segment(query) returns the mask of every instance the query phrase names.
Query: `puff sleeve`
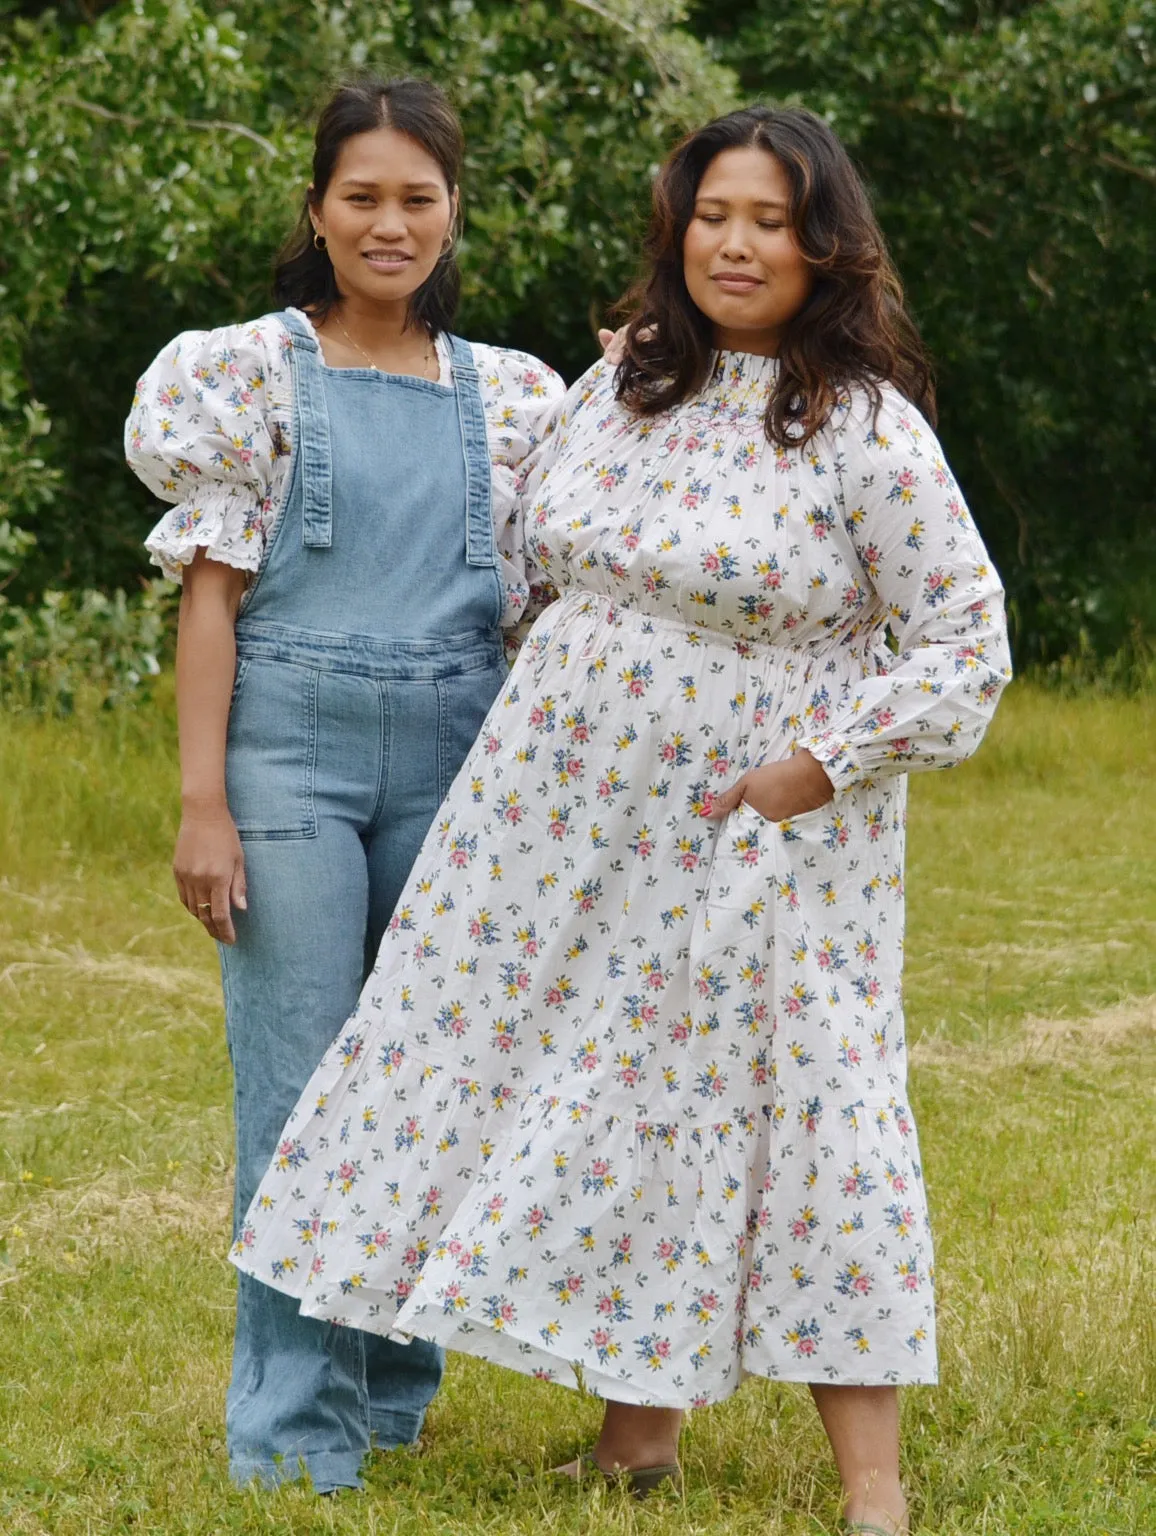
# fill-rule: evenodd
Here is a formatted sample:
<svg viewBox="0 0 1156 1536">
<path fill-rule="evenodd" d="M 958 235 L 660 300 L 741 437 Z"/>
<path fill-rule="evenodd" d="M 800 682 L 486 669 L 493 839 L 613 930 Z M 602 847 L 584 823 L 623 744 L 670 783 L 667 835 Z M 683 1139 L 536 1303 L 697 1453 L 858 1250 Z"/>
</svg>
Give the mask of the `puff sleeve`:
<svg viewBox="0 0 1156 1536">
<path fill-rule="evenodd" d="M 526 630 L 533 617 L 555 597 L 526 547 L 521 489 L 540 448 L 553 429 L 557 407 L 566 390 L 558 374 L 530 354 L 510 349 L 475 346 L 491 456 L 493 519 L 506 601 L 501 622 L 512 639 Z"/>
<path fill-rule="evenodd" d="M 183 333 L 164 348 L 139 381 L 125 431 L 125 455 L 133 471 L 160 499 L 173 504 L 144 541 L 154 563 L 177 582 L 199 547 L 211 558 L 253 573 L 259 568 L 270 529 L 283 501 L 292 422 L 289 338 L 279 319 L 269 316 L 249 324 Z"/>
</svg>

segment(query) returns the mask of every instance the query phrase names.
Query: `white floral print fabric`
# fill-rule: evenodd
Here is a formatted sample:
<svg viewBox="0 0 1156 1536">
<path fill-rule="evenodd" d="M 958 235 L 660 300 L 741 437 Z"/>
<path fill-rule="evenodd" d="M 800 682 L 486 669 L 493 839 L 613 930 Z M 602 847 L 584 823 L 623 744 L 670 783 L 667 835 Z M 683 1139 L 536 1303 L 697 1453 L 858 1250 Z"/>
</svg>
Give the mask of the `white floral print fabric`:
<svg viewBox="0 0 1156 1536">
<path fill-rule="evenodd" d="M 420 1337 L 626 1402 L 684 1407 L 726 1398 L 746 1374 L 805 1381 L 878 1384 L 935 1380 L 933 1259 L 916 1133 L 907 1099 L 901 991 L 905 774 L 961 761 L 977 744 L 1009 672 L 1000 585 L 932 433 L 917 411 L 888 389 L 877 420 L 863 400 L 848 401 L 804 451 L 771 448 L 761 426 L 774 361 L 723 353 L 707 388 L 676 411 L 640 422 L 614 401 L 611 372 L 598 364 L 565 397 L 523 488 L 520 524 L 531 579 L 547 578 L 562 595 L 537 621 L 419 856 L 356 1011 L 305 1089 L 233 1251 L 238 1267 L 298 1297 L 307 1313 L 376 1331 Z M 837 792 L 826 807 L 775 825 L 745 806 L 720 825 L 704 817 L 713 790 L 804 745 L 825 762 Z"/>
<path fill-rule="evenodd" d="M 177 582 L 199 547 L 212 558 L 254 574 L 258 570 L 289 488 L 293 438 L 292 334 L 278 315 L 270 314 L 249 323 L 181 334 L 165 347 L 139 381 L 125 432 L 125 453 L 136 474 L 160 498 L 173 504 L 145 540 L 153 562 Z M 565 391 L 561 378 L 539 360 L 519 351 L 475 343 L 471 345 L 477 369 L 491 453 L 493 514 L 507 594 L 503 625 L 515 625 L 523 615 L 530 597 L 514 525 L 517 471 L 538 441 L 538 428 Z M 451 355 L 444 336 L 436 346 L 442 381 L 450 380 Z"/>
</svg>

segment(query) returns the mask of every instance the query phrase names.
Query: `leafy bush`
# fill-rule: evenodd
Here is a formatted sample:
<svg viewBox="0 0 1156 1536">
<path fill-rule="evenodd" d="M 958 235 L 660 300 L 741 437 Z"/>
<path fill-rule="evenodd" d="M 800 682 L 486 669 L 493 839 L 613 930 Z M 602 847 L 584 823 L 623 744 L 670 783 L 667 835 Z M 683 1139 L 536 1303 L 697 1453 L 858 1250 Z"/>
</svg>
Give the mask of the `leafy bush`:
<svg viewBox="0 0 1156 1536">
<path fill-rule="evenodd" d="M 261 0 L 239 8 L 217 0 L 129 0 L 48 6 L 0 3 L 0 552 L 0 586 L 12 604 L 38 604 L 44 590 L 133 589 L 145 578 L 141 540 L 157 509 L 120 463 L 120 428 L 136 375 L 163 341 L 183 327 L 221 324 L 266 308 L 271 255 L 292 221 L 308 171 L 312 115 L 332 80 L 355 66 L 426 74 L 444 83 L 461 108 L 467 131 L 464 333 L 530 348 L 572 377 L 594 356 L 592 328 L 632 275 L 654 166 L 683 129 L 746 98 L 798 99 L 828 115 L 863 165 L 940 372 L 944 440 L 1008 586 L 1017 661 L 1144 674 L 1156 623 L 1156 514 L 1147 446 L 1156 373 L 1156 92 L 1156 0 L 795 0 L 519 0 L 303 0 L 287 27 L 284 6 Z"/>
<path fill-rule="evenodd" d="M 47 591 L 38 604 L 15 608 L 0 596 L 0 701 L 5 707 L 59 715 L 71 714 L 81 701 L 109 708 L 150 698 L 150 681 L 160 673 L 159 657 L 166 638 L 166 619 L 173 606 L 172 590 L 164 582 L 154 581 L 130 601 L 119 588 L 111 597 L 96 591 Z"/>
</svg>

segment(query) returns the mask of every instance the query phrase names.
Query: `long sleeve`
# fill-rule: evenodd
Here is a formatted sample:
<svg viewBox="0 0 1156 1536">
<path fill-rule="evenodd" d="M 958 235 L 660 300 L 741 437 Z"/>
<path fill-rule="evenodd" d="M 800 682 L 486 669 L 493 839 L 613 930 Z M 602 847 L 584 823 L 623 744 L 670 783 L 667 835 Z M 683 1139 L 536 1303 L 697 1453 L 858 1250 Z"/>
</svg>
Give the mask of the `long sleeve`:
<svg viewBox="0 0 1156 1536">
<path fill-rule="evenodd" d="M 251 323 L 205 332 L 184 332 L 164 348 L 140 380 L 125 430 L 125 455 L 134 472 L 159 498 L 173 504 L 145 540 L 152 559 L 175 581 L 200 547 L 212 558 L 253 573 L 258 569 L 271 526 L 280 509 L 290 448 L 291 386 L 287 333 L 274 316 Z"/>
<path fill-rule="evenodd" d="M 860 396 L 834 427 L 844 523 L 864 576 L 876 594 L 897 650 L 879 646 L 879 675 L 865 679 L 835 713 L 822 732 L 797 741 L 821 762 L 838 790 L 867 776 L 941 768 L 962 762 L 977 748 L 1011 671 L 1001 583 L 930 427 L 914 407 L 888 388 L 876 422 Z"/>
</svg>

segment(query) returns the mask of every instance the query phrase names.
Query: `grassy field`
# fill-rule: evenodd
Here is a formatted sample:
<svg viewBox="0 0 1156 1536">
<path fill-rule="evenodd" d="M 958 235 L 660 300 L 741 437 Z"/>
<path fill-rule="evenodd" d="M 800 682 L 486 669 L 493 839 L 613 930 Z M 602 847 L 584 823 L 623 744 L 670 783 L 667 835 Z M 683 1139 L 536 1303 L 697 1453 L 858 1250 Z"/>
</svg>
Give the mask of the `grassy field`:
<svg viewBox="0 0 1156 1536">
<path fill-rule="evenodd" d="M 420 1450 L 375 1459 L 368 1494 L 318 1502 L 302 1490 L 240 1494 L 228 1486 L 221 1429 L 233 1279 L 226 1263 L 230 1089 L 213 950 L 176 903 L 167 867 L 176 792 L 171 720 L 162 706 L 138 716 L 73 722 L 0 721 L 0 1532 L 7 1536 L 155 1533 L 580 1533 L 771 1532 L 813 1536 L 836 1529 L 837 1482 L 806 1390 L 751 1381 L 728 1405 L 693 1415 L 685 1441 L 686 1492 L 637 1507 L 621 1496 L 557 1486 L 541 1473 L 593 1433 L 596 1403 L 454 1358 Z M 942 1386 L 905 1395 L 905 1471 L 919 1530 L 947 1535 L 1099 1536 L 1156 1530 L 1151 1172 L 1151 1047 L 1156 1018 L 1156 712 L 1151 699 L 1065 698 L 1015 688 L 976 762 L 912 784 L 908 993 L 915 1102 L 938 1236 Z"/>
</svg>

